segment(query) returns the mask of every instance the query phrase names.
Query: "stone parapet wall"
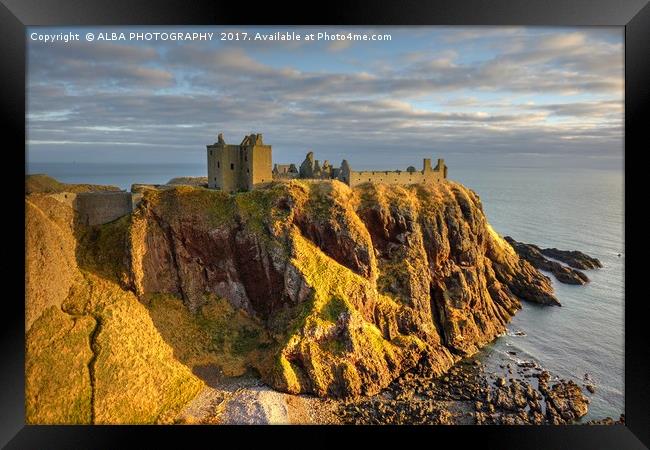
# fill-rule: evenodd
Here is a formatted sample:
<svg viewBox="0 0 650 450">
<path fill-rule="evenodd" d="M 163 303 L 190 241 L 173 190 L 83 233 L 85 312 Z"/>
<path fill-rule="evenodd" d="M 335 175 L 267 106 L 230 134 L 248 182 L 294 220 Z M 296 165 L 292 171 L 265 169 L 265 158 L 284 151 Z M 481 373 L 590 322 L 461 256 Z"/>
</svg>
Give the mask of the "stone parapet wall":
<svg viewBox="0 0 650 450">
<path fill-rule="evenodd" d="M 129 192 L 105 192 L 100 193 L 78 193 L 74 208 L 78 212 L 80 223 L 87 225 L 97 225 L 106 223 L 117 219 L 132 212 L 132 194 Z"/>
<path fill-rule="evenodd" d="M 299 179 L 299 173 L 289 172 L 285 172 L 287 173 L 275 173 L 272 175 L 274 180 L 282 180 L 295 179 Z"/>
<path fill-rule="evenodd" d="M 52 198 L 69 206 L 76 211 L 76 219 L 80 224 L 89 225 L 99 225 L 110 222 L 133 212 L 134 202 L 133 194 L 131 192 L 119 191 L 112 191 L 106 192 L 94 192 L 72 193 L 66 192 L 51 194 L 47 194 Z M 139 193 L 139 198 L 143 195 Z"/>
<path fill-rule="evenodd" d="M 377 183 L 406 185 L 413 184 L 435 183 L 442 182 L 445 178 L 443 173 L 439 171 L 427 171 L 423 173 L 422 171 L 409 172 L 405 171 L 351 171 L 349 175 L 349 185 L 352 187 L 364 183 L 372 182 Z"/>
</svg>

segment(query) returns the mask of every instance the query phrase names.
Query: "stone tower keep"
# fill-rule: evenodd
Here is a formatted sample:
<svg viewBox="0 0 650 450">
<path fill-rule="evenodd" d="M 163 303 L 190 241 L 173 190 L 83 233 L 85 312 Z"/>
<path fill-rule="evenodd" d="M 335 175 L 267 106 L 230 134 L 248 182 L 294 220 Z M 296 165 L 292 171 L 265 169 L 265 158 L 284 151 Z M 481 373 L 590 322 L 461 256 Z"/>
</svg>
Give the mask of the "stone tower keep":
<svg viewBox="0 0 650 450">
<path fill-rule="evenodd" d="M 239 145 L 226 144 L 221 132 L 216 143 L 207 146 L 208 172 L 208 187 L 219 189 L 229 192 L 233 192 L 241 190 L 251 190 L 257 185 L 272 181 L 272 146 L 263 144 L 262 134 L 251 134 L 245 137 Z"/>
</svg>

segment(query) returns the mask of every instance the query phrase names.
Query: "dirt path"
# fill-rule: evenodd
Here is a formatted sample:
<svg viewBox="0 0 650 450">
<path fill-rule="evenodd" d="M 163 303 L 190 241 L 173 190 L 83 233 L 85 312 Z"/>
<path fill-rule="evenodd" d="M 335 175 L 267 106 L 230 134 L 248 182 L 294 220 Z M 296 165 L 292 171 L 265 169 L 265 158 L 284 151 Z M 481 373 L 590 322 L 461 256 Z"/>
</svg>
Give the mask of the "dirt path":
<svg viewBox="0 0 650 450">
<path fill-rule="evenodd" d="M 235 378 L 221 377 L 217 368 L 212 365 L 195 369 L 195 374 L 206 382 L 206 386 L 180 413 L 177 418 L 178 423 L 197 424 L 267 424 L 271 425 L 294 424 L 334 424 L 339 422 L 336 412 L 338 405 L 336 401 L 302 395 L 298 396 L 278 392 L 265 385 L 253 376 L 247 375 Z"/>
</svg>

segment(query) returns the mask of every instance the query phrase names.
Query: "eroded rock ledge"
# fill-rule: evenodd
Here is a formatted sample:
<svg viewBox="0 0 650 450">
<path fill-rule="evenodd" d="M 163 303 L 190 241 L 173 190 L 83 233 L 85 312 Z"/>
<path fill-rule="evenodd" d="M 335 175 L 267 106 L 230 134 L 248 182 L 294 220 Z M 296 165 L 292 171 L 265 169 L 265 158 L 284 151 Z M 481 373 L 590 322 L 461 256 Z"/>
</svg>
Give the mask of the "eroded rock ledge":
<svg viewBox="0 0 650 450">
<path fill-rule="evenodd" d="M 598 259 L 585 254 L 576 250 L 572 251 L 560 250 L 556 248 L 546 248 L 541 250 L 543 255 L 559 260 L 574 268 L 583 270 L 590 269 L 603 268 L 602 264 Z"/>
<path fill-rule="evenodd" d="M 566 251 L 553 248 L 542 249 L 536 245 L 523 243 L 515 241 L 512 237 L 506 236 L 504 239 L 513 247 L 520 257 L 526 260 L 538 269 L 550 272 L 561 282 L 567 284 L 582 285 L 589 282 L 589 278 L 584 273 L 576 269 L 593 269 L 600 268 L 603 266 L 598 259 L 589 256 L 579 251 Z M 568 266 L 552 260 L 549 260 L 546 256 L 565 262 Z"/>
</svg>

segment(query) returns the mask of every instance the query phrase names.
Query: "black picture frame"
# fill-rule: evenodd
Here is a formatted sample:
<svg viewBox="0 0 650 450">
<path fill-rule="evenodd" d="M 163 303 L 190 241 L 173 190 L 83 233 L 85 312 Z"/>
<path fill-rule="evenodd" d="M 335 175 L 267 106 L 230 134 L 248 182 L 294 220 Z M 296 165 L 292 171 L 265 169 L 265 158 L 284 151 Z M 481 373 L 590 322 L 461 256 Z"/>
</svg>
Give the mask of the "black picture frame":
<svg viewBox="0 0 650 450">
<path fill-rule="evenodd" d="M 320 4 L 298 3 L 283 10 L 277 3 L 267 2 L 252 6 L 243 2 L 178 1 L 90 0 L 0 0 L 0 45 L 1 71 L 0 86 L 3 121 L 3 157 L 12 176 L 5 186 L 5 210 L 10 224 L 20 233 L 22 222 L 16 218 L 24 208 L 24 178 L 10 161 L 25 165 L 25 154 L 19 151 L 25 144 L 25 78 L 26 26 L 119 25 L 232 25 L 237 24 L 282 25 L 468 25 L 625 26 L 625 210 L 626 236 L 629 241 L 630 208 L 635 208 L 635 192 L 628 183 L 637 158 L 644 153 L 641 143 L 647 128 L 647 113 L 650 102 L 650 6 L 647 0 L 443 0 L 434 2 L 409 0 L 328 2 Z M 631 296 L 634 291 L 642 292 L 643 277 L 633 277 L 625 270 L 625 426 L 552 426 L 376 427 L 310 427 L 308 433 L 310 438 L 335 432 L 356 432 L 368 437 L 370 431 L 383 440 L 398 436 L 395 431 L 416 433 L 412 442 L 440 443 L 448 439 L 471 441 L 485 448 L 641 449 L 650 447 L 649 335 L 644 313 L 647 302 L 642 295 Z M 4 258 L 3 273 L 12 290 L 5 290 L 0 338 L 1 367 L 0 374 L 0 444 L 10 448 L 101 448 L 130 447 L 145 437 L 149 448 L 179 440 L 199 444 L 199 440 L 226 446 L 226 435 L 243 428 L 179 426 L 175 427 L 95 426 L 37 426 L 24 424 L 24 303 L 19 300 L 24 291 L 19 261 L 24 261 L 24 246 L 18 241 L 14 255 Z M 640 252 L 634 246 L 626 245 L 626 261 Z M 249 438 L 261 429 L 247 426 L 244 431 Z M 265 427 L 262 431 L 276 433 L 287 427 Z M 16 241 L 10 227 L 4 241 Z M 187 432 L 196 435 L 188 441 Z M 299 445 L 311 445 L 308 440 Z"/>
</svg>

